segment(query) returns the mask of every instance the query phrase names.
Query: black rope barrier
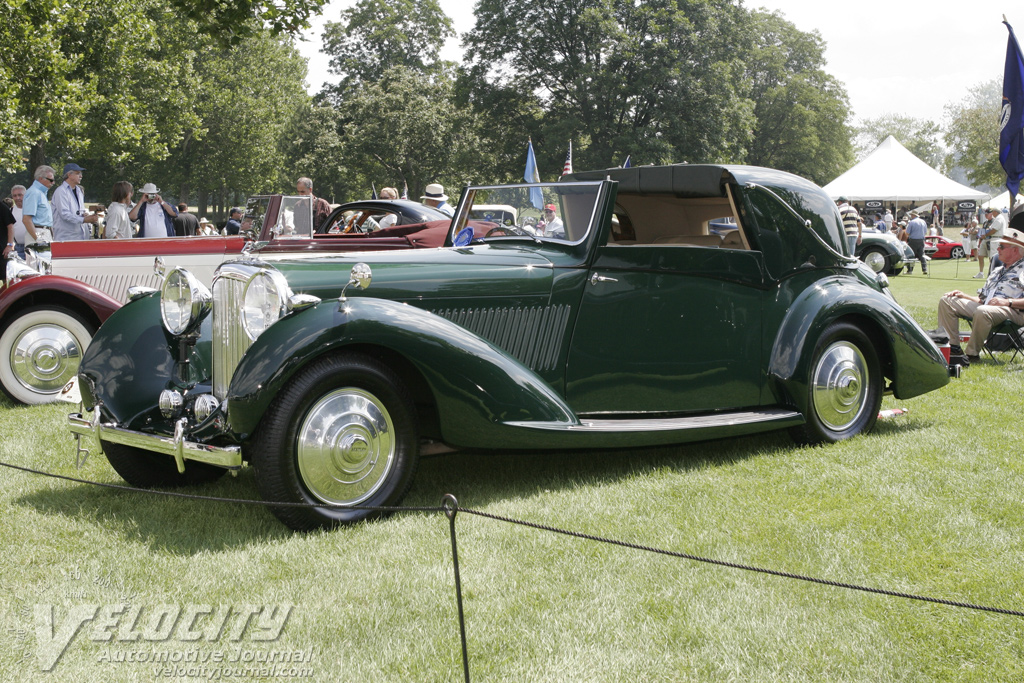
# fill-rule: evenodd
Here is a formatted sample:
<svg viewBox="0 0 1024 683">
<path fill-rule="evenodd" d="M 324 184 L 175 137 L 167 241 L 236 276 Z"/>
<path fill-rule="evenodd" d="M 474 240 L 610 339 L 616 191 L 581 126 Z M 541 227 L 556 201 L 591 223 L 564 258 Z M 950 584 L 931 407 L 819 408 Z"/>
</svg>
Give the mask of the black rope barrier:
<svg viewBox="0 0 1024 683">
<path fill-rule="evenodd" d="M 267 507 L 287 507 L 365 510 L 387 512 L 423 512 L 440 513 L 445 511 L 444 506 L 425 506 L 421 507 L 399 506 L 366 506 L 342 504 L 319 504 L 309 503 L 277 502 L 262 500 L 206 496 L 156 489 L 141 488 L 89 480 L 38 470 L 31 468 L 0 462 L 0 466 L 46 477 L 105 488 L 130 492 L 203 501 L 229 503 Z"/>
<path fill-rule="evenodd" d="M 467 508 L 458 508 L 461 512 L 508 523 L 597 542 L 725 567 L 760 573 L 835 587 L 956 607 L 1015 616 L 1024 617 L 1024 611 L 1006 609 L 894 591 L 829 580 L 755 566 L 713 559 L 685 553 L 657 548 L 558 528 L 531 522 L 524 521 Z"/>
<path fill-rule="evenodd" d="M 833 587 L 966 609 L 1013 616 L 1024 617 L 1024 611 L 982 605 L 824 579 L 757 566 L 720 560 L 560 528 L 548 525 L 526 521 L 460 506 L 452 494 L 444 495 L 441 506 L 365 506 L 276 502 L 260 500 L 205 496 L 153 489 L 146 489 L 83 479 L 1 462 L 0 466 L 46 477 L 116 490 L 211 502 L 276 507 L 341 508 L 387 512 L 443 512 L 449 520 L 456 597 L 465 681 L 469 683 L 470 675 L 461 576 L 457 547 L 456 518 L 459 512 L 497 521 L 576 538 L 718 566 L 807 582 Z"/>
</svg>

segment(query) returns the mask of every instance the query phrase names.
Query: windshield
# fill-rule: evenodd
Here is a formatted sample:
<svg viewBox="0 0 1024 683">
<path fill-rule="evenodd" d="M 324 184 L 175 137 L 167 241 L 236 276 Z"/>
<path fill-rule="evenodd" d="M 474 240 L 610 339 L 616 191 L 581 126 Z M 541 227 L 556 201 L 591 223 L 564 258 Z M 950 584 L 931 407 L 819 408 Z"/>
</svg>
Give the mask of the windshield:
<svg viewBox="0 0 1024 683">
<path fill-rule="evenodd" d="M 452 243 L 459 244 L 482 240 L 490 241 L 516 239 L 547 240 L 568 243 L 578 243 L 585 239 L 596 221 L 601 182 L 527 184 L 468 188 L 464 194 L 452 231 Z M 463 232 L 462 240 L 456 239 Z M 471 231 L 463 233 L 467 227 Z"/>
<path fill-rule="evenodd" d="M 303 238 L 310 239 L 312 235 L 312 204 L 310 196 L 288 196 L 267 195 L 249 197 L 242 221 L 242 231 L 251 231 L 258 236 L 262 233 L 268 215 L 274 222 L 271 232 L 273 236 L 288 238 Z"/>
<path fill-rule="evenodd" d="M 282 200 L 281 208 L 274 231 L 276 235 L 283 238 L 298 237 L 308 239 L 312 238 L 312 202 L 310 196 L 284 196 Z"/>
</svg>

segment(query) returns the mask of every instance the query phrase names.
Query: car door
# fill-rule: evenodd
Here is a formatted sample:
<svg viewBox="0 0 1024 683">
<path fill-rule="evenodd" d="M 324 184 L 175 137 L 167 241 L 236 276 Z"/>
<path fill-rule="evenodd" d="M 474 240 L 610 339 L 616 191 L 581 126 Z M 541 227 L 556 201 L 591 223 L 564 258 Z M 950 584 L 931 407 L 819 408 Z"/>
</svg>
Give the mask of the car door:
<svg viewBox="0 0 1024 683">
<path fill-rule="evenodd" d="M 702 412 L 758 405 L 764 380 L 762 352 L 762 308 L 766 278 L 762 255 L 757 251 L 673 244 L 611 245 L 598 247 L 583 294 L 566 367 L 566 394 L 572 408 L 580 413 L 669 413 Z"/>
</svg>

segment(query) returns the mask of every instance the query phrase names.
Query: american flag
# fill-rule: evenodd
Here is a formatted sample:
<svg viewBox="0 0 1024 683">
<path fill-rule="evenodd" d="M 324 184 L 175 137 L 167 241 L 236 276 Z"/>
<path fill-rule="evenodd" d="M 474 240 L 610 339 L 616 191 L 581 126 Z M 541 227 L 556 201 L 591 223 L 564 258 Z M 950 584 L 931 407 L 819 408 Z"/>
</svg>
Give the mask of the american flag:
<svg viewBox="0 0 1024 683">
<path fill-rule="evenodd" d="M 565 175 L 573 173 L 572 164 L 572 149 L 571 140 L 569 141 L 569 147 L 565 162 L 562 171 L 562 175 Z"/>
</svg>

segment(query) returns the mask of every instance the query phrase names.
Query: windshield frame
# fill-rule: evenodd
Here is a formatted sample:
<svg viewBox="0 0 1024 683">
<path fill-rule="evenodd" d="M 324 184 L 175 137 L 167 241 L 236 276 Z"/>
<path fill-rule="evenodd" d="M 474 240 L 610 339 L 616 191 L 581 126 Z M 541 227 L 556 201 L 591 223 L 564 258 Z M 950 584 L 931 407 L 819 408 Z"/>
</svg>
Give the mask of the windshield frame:
<svg viewBox="0 0 1024 683">
<path fill-rule="evenodd" d="M 574 240 L 528 234 L 524 235 L 498 235 L 487 238 L 475 237 L 472 243 L 481 243 L 502 242 L 510 240 L 539 242 L 571 246 L 579 245 L 585 242 L 596 229 L 595 225 L 601 216 L 603 180 L 587 181 L 528 183 L 466 186 L 462 194 L 449 231 L 447 243 L 453 245 L 457 234 L 472 220 L 469 215 L 475 196 L 479 190 L 507 190 L 527 191 L 532 188 L 551 189 L 559 191 L 569 188 L 594 188 L 594 200 L 586 229 L 581 236 Z M 495 203 L 492 199 L 480 204 L 490 205 Z"/>
</svg>

